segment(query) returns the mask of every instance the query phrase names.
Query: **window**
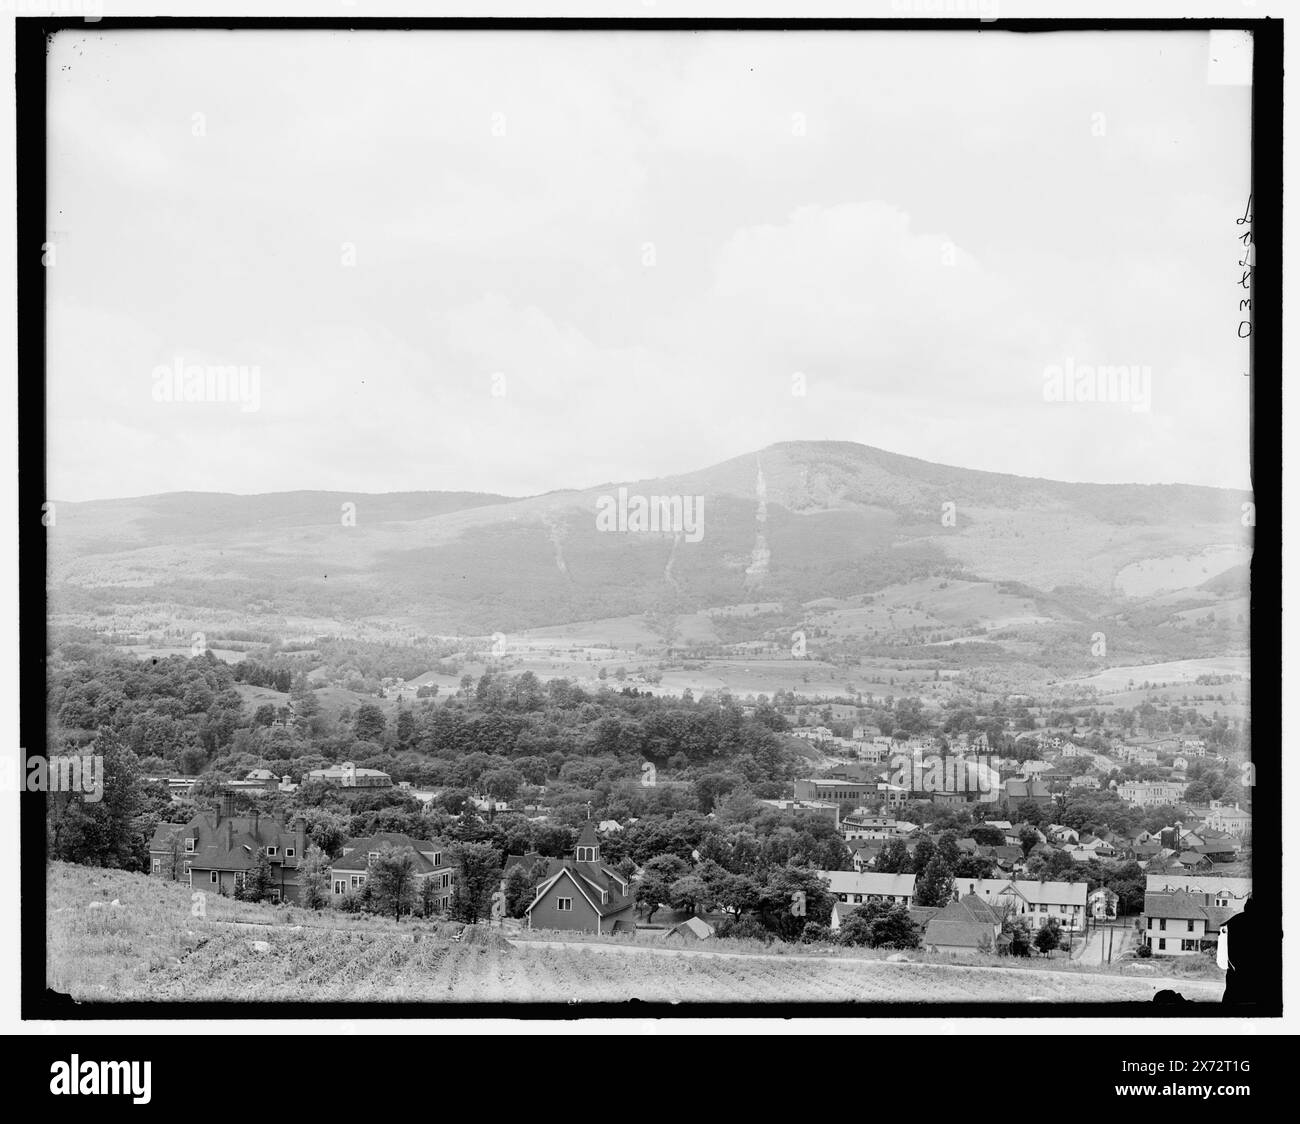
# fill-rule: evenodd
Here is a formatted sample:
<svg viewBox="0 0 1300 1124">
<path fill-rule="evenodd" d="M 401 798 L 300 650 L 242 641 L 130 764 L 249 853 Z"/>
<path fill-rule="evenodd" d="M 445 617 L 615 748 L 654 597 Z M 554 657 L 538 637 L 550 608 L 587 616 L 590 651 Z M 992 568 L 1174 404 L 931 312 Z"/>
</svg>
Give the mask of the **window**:
<svg viewBox="0 0 1300 1124">
<path fill-rule="evenodd" d="M 161 866 L 161 860 L 156 858 L 152 862 L 152 868 L 154 872 L 160 872 Z"/>
<path fill-rule="evenodd" d="M 1195 932 L 1195 922 L 1192 920 L 1187 920 L 1187 928 L 1189 932 Z"/>
<path fill-rule="evenodd" d="M 287 846 L 285 850 L 285 857 L 290 858 L 295 857 L 296 853 L 295 847 Z"/>
<path fill-rule="evenodd" d="M 364 884 L 366 880 L 366 875 L 351 875 L 351 887 L 355 889 Z"/>
<path fill-rule="evenodd" d="M 339 895 L 344 894 L 347 888 L 346 881 L 342 879 L 336 879 L 334 882 L 334 894 Z"/>
<path fill-rule="evenodd" d="M 191 837 L 185 839 L 185 849 L 186 853 L 194 853 L 196 849 L 196 839 Z"/>
<path fill-rule="evenodd" d="M 567 897 L 561 897 L 557 899 L 557 911 L 572 911 L 572 899 Z"/>
<path fill-rule="evenodd" d="M 269 891 L 269 897 L 272 902 L 280 902 L 280 892 L 278 888 L 274 888 Z"/>
<path fill-rule="evenodd" d="M 1163 931 L 1166 929 L 1166 919 L 1159 919 L 1159 929 Z"/>
<path fill-rule="evenodd" d="M 442 852 L 435 852 L 433 856 L 433 866 L 440 866 L 442 863 Z"/>
<path fill-rule="evenodd" d="M 1160 938 L 1158 942 L 1158 947 L 1161 951 L 1165 950 L 1166 943 L 1164 938 Z"/>
<path fill-rule="evenodd" d="M 218 882 L 218 872 L 214 870 L 210 872 L 210 883 L 215 884 Z"/>
<path fill-rule="evenodd" d="M 1182 942 L 1182 947 L 1183 951 L 1196 951 L 1198 942 L 1195 940 L 1184 939 Z"/>
<path fill-rule="evenodd" d="M 368 860 L 371 861 L 377 860 L 379 856 L 379 852 L 368 852 Z"/>
<path fill-rule="evenodd" d="M 268 845 L 266 849 L 266 853 L 268 857 L 275 857 L 278 853 L 278 847 L 275 845 Z"/>
</svg>

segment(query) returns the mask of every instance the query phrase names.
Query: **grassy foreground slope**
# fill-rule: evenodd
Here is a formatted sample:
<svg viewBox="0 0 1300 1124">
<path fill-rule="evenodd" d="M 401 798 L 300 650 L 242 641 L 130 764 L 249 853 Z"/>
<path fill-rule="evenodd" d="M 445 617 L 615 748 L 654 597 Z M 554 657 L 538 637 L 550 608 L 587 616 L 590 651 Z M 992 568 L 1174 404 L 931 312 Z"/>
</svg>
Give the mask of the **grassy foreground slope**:
<svg viewBox="0 0 1300 1124">
<path fill-rule="evenodd" d="M 448 939 L 451 926 L 350 917 L 244 904 L 208 895 L 198 918 L 189 887 L 141 875 L 54 863 L 48 873 L 47 986 L 80 1001 L 381 1001 L 610 1002 L 636 998 L 653 1002 L 1061 1002 L 1147 1002 L 1159 988 L 1173 986 L 1191 1001 L 1216 1002 L 1223 986 L 1215 981 L 1016 968 L 973 967 L 944 963 L 900 963 L 850 956 L 678 953 L 639 946 L 557 945 L 533 939 L 511 944 L 495 932 L 480 928 L 458 943 Z"/>
</svg>

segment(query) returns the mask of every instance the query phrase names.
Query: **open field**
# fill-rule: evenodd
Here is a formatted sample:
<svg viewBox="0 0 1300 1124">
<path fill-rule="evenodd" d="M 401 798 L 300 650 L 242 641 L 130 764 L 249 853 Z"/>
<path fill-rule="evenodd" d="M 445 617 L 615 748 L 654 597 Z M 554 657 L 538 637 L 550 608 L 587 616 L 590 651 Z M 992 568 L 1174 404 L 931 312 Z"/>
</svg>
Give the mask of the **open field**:
<svg viewBox="0 0 1300 1124">
<path fill-rule="evenodd" d="M 1126 691 L 1130 683 L 1139 684 L 1146 682 L 1173 687 L 1186 687 L 1194 693 L 1196 676 L 1207 675 L 1250 677 L 1250 661 L 1248 656 L 1224 656 L 1201 659 L 1191 659 L 1142 665 L 1116 666 L 1092 675 L 1069 681 L 1080 686 L 1093 688 L 1102 694 Z M 1230 689 L 1224 686 L 1202 687 L 1201 693 L 1218 693 Z"/>
<path fill-rule="evenodd" d="M 197 913 L 189 887 L 133 874 L 52 863 L 49 874 L 48 986 L 82 1001 L 138 1000 L 606 1002 L 634 999 L 657 1002 L 849 1002 L 1148 1001 L 1160 988 L 1173 987 L 1191 1001 L 1217 1002 L 1223 985 L 1216 980 L 1066 970 L 1061 960 L 1044 970 L 944 963 L 893 963 L 873 953 L 781 954 L 719 944 L 706 951 L 646 947 L 639 944 L 525 937 L 510 943 L 497 931 L 472 928 L 463 941 L 451 941 L 449 926 L 407 921 L 402 923 L 240 903 L 207 895 Z"/>
</svg>

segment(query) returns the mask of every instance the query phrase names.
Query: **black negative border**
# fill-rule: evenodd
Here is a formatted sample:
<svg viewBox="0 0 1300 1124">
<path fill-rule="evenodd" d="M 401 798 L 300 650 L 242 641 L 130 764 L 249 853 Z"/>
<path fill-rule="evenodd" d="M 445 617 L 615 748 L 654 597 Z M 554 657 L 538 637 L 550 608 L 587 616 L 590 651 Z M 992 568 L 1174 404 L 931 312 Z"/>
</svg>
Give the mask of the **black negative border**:
<svg viewBox="0 0 1300 1124">
<path fill-rule="evenodd" d="M 1251 470 L 1258 515 L 1251 571 L 1251 724 L 1266 714 L 1266 733 L 1252 737 L 1252 754 L 1259 781 L 1253 801 L 1253 883 L 1273 895 L 1271 912 L 1281 917 L 1281 479 L 1282 21 L 1277 19 L 979 19 L 521 18 L 109 17 L 90 24 L 76 17 L 33 17 L 15 19 L 17 202 L 17 310 L 19 426 L 20 690 L 22 746 L 45 746 L 46 598 L 47 540 L 36 518 L 46 498 L 45 429 L 45 279 L 41 256 L 46 230 L 46 41 L 57 31 L 184 30 L 686 31 L 963 31 L 1037 34 L 1068 31 L 1170 31 L 1243 30 L 1253 33 L 1252 178 L 1256 264 L 1253 280 L 1251 354 Z M 1045 1017 L 1208 1018 L 1281 1015 L 1282 941 L 1275 945 L 1269 976 L 1277 982 L 1276 993 L 1257 1009 L 1234 1010 L 1206 1005 L 997 1003 L 883 1004 L 666 1004 L 635 1001 L 605 1004 L 430 1004 L 214 1002 L 78 1004 L 45 988 L 46 838 L 41 794 L 20 792 L 21 1018 L 76 1020 L 254 1018 L 513 1018 L 572 1019 L 594 1017 Z M 1277 426 L 1255 426 L 1259 371 L 1266 372 L 1264 414 L 1277 418 Z M 1265 684 L 1260 671 L 1276 662 L 1280 674 Z M 32 651 L 39 636 L 39 660 Z"/>
</svg>

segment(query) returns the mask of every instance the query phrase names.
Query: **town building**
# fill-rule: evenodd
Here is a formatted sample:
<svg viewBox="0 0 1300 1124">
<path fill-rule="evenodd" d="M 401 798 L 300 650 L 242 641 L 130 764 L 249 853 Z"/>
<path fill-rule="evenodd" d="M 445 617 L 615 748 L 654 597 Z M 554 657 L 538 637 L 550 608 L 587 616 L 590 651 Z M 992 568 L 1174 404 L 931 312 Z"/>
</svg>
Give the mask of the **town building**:
<svg viewBox="0 0 1300 1124">
<path fill-rule="evenodd" d="M 1187 788 L 1187 783 L 1168 781 L 1156 782 L 1126 782 L 1118 787 L 1118 795 L 1123 801 L 1143 807 L 1174 805 L 1182 802 Z"/>
<path fill-rule="evenodd" d="M 1005 781 L 1004 794 L 1009 810 L 1017 815 L 1026 804 L 1041 804 L 1045 806 L 1051 802 L 1052 794 L 1046 783 L 1039 778 L 1033 776 L 1026 778 L 1010 778 Z"/>
<path fill-rule="evenodd" d="M 1236 805 L 1229 807 L 1220 806 L 1211 808 L 1204 820 L 1204 826 L 1237 838 L 1242 838 L 1251 832 L 1252 814 Z"/>
<path fill-rule="evenodd" d="M 635 932 L 635 898 L 628 880 L 603 862 L 599 838 L 592 823 L 587 821 L 577 841 L 573 858 L 551 859 L 546 878 L 536 889 L 536 898 L 525 910 L 529 929 L 579 930 L 596 933 Z"/>
<path fill-rule="evenodd" d="M 840 825 L 840 803 L 828 801 L 777 799 L 759 799 L 758 803 L 795 816 L 809 816 L 826 820 L 838 829 Z"/>
<path fill-rule="evenodd" d="M 969 894 L 947 904 L 930 918 L 925 927 L 921 943 L 926 950 L 956 955 L 995 952 L 1002 929 L 1003 915 L 1001 910 L 977 896 Z"/>
<path fill-rule="evenodd" d="M 292 832 L 277 819 L 255 813 L 245 816 L 202 814 L 194 817 L 178 835 L 182 851 L 182 877 L 196 890 L 232 896 L 256 863 L 259 852 L 265 853 L 272 870 L 271 900 L 298 901 L 299 866 L 305 851 L 305 835 L 301 820 Z M 167 875 L 166 865 L 171 851 L 154 853 L 151 845 L 151 872 Z M 153 865 L 156 858 L 161 866 Z"/>
<path fill-rule="evenodd" d="M 332 861 L 329 870 L 330 897 L 333 901 L 361 889 L 369 878 L 371 864 L 386 850 L 410 849 L 413 853 L 413 871 L 417 897 L 423 898 L 426 884 L 431 884 L 431 898 L 434 909 L 441 912 L 450 908 L 457 873 L 445 843 L 414 839 L 403 833 L 381 832 L 366 838 L 347 841 L 339 857 Z"/>
<path fill-rule="evenodd" d="M 852 906 L 873 902 L 881 902 L 910 906 L 915 895 L 915 875 L 844 871 L 820 871 L 817 876 L 827 883 L 829 889 L 839 902 Z"/>
<path fill-rule="evenodd" d="M 357 767 L 353 762 L 346 762 L 323 769 L 310 770 L 305 779 L 343 787 L 392 787 L 392 780 L 390 775 L 379 770 Z"/>
<path fill-rule="evenodd" d="M 1180 890 L 1169 893 L 1147 893 L 1139 926 L 1143 941 L 1149 946 L 1153 955 L 1189 955 L 1211 950 L 1216 947 L 1221 925 L 1235 913 L 1231 908 L 1212 905 L 1208 894 Z"/>
</svg>

